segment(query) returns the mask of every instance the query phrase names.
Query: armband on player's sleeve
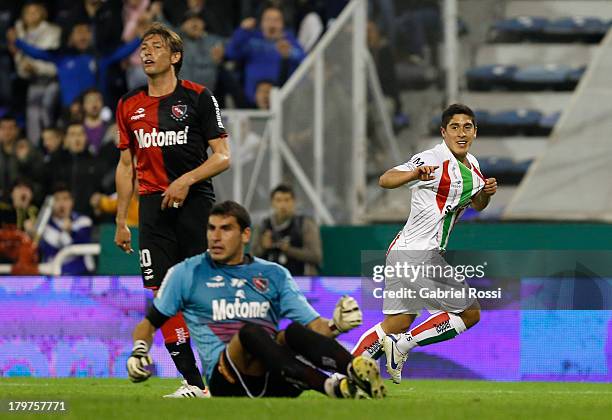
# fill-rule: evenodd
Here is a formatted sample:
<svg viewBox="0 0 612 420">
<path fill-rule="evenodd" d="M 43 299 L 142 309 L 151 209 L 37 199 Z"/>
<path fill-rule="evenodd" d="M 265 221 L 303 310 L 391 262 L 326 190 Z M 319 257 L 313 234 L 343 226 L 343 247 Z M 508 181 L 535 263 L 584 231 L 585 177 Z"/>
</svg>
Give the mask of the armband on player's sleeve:
<svg viewBox="0 0 612 420">
<path fill-rule="evenodd" d="M 159 329 L 170 317 L 163 314 L 156 308 L 154 304 L 150 306 L 150 307 L 147 313 L 146 318 L 156 329 Z"/>
</svg>

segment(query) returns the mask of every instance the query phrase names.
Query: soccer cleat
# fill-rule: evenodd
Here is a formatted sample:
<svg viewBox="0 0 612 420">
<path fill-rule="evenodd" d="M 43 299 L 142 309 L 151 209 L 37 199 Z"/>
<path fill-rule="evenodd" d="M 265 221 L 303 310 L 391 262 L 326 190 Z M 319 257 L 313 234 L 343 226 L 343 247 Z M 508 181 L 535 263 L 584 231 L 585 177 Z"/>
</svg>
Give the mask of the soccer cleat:
<svg viewBox="0 0 612 420">
<path fill-rule="evenodd" d="M 183 380 L 181 386 L 174 392 L 170 394 L 162 396 L 165 398 L 210 398 L 211 395 L 207 387 L 203 390 L 198 387 L 193 385 L 189 385 L 186 380 Z"/>
<path fill-rule="evenodd" d="M 409 355 L 398 350 L 396 344 L 397 340 L 395 335 L 387 335 L 382 340 L 382 344 L 386 357 L 386 365 L 387 371 L 395 384 L 399 384 L 401 382 L 403 365 L 407 359 Z"/>
<path fill-rule="evenodd" d="M 365 393 L 368 397 L 376 399 L 383 399 L 386 395 L 386 388 L 380 374 L 377 363 L 373 360 L 369 358 L 361 356 L 356 356 L 351 362 L 348 369 L 349 378 L 356 386 L 358 388 L 356 398 L 360 398 L 361 392 Z"/>
</svg>

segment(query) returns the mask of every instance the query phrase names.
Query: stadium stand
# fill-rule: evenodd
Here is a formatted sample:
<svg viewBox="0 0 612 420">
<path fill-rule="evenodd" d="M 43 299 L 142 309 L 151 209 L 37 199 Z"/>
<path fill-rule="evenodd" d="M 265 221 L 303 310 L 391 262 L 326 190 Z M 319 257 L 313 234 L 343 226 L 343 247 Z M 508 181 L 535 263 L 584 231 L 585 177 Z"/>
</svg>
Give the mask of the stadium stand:
<svg viewBox="0 0 612 420">
<path fill-rule="evenodd" d="M 460 91 L 459 101 L 468 104 L 476 111 L 479 128 L 479 136 L 473 147 L 473 152 L 481 161 L 486 176 L 500 176 L 500 193 L 492 207 L 484 212 L 481 217 L 498 217 L 533 161 L 543 153 L 557 122 L 568 107 L 576 89 L 597 53 L 600 42 L 611 26 L 612 3 L 595 0 L 533 1 L 511 0 L 483 13 L 489 27 L 481 36 L 471 38 L 472 57 L 465 61 L 464 89 Z M 431 138 L 418 142 L 420 150 L 439 142 L 439 120 L 437 107 L 427 125 Z M 474 5 L 468 2 L 464 9 L 464 18 Z"/>
</svg>

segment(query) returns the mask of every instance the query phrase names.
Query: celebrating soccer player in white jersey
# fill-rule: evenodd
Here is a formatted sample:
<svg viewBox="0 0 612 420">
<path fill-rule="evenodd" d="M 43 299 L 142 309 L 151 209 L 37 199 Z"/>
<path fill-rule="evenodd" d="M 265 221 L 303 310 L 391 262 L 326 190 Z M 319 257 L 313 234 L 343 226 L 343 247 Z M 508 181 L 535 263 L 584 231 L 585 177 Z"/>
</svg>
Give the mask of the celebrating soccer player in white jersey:
<svg viewBox="0 0 612 420">
<path fill-rule="evenodd" d="M 476 299 L 469 299 L 468 294 L 445 292 L 464 291 L 467 287 L 465 281 L 442 276 L 435 268 L 450 268 L 442 256 L 454 225 L 468 205 L 481 212 L 489 203 L 491 196 L 497 192 L 497 181 L 493 178 L 485 179 L 479 169 L 478 160 L 468 152 L 477 132 L 475 116 L 470 108 L 462 104 L 453 104 L 443 111 L 440 131 L 444 141 L 433 148 L 414 156 L 407 162 L 389 170 L 380 177 L 379 183 L 381 187 L 391 189 L 406 185 L 412 189 L 411 208 L 410 215 L 404 227 L 392 242 L 387 253 L 386 268 L 400 266 L 397 264 L 421 265 L 422 272 L 409 279 L 385 269 L 385 290 L 383 304 L 384 320 L 371 328 L 362 335 L 352 354 L 379 358 L 384 351 L 387 359 L 387 370 L 395 383 L 401 382 L 401 370 L 410 350 L 416 346 L 423 346 L 450 339 L 475 325 L 480 320 L 480 308 Z M 427 320 L 408 331 L 413 321 L 424 307 L 432 314 Z M 414 291 L 413 297 L 395 298 L 402 295 L 393 292 L 407 289 Z M 428 273 L 425 267 L 432 268 L 434 274 Z"/>
</svg>

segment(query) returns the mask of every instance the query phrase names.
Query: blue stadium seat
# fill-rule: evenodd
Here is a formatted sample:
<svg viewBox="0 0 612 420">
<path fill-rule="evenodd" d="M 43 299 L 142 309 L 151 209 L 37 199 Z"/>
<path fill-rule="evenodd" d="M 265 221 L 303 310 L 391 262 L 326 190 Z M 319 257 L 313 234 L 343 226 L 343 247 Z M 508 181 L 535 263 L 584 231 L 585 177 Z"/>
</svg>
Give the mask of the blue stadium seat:
<svg viewBox="0 0 612 420">
<path fill-rule="evenodd" d="M 479 159 L 479 161 L 481 172 L 486 178 L 495 177 L 500 185 L 517 185 L 524 176 L 532 162 L 532 160 L 527 160 L 516 162 L 509 158 L 493 157 L 484 157 Z"/>
<path fill-rule="evenodd" d="M 559 64 L 550 64 L 546 65 L 536 65 L 528 66 L 518 69 L 513 75 L 513 83 L 512 87 L 517 90 L 543 90 L 547 89 L 558 90 L 571 90 L 576 85 L 569 83 L 569 75 L 572 70 L 570 66 Z"/>
<path fill-rule="evenodd" d="M 545 115 L 541 118 L 539 122 L 539 127 L 540 135 L 549 135 L 560 118 L 562 112 L 558 111 L 547 115 Z"/>
<path fill-rule="evenodd" d="M 506 136 L 511 135 L 532 135 L 537 133 L 542 114 L 541 112 L 533 109 L 518 109 L 512 110 L 498 112 L 491 115 L 488 121 L 489 126 L 491 131 L 491 135 L 502 135 Z"/>
<path fill-rule="evenodd" d="M 497 21 L 493 24 L 489 33 L 489 40 L 496 42 L 518 42 L 536 38 L 543 33 L 544 29 L 549 22 L 547 18 L 531 16 L 522 16 L 518 17 L 512 18 Z"/>
<path fill-rule="evenodd" d="M 485 65 L 469 69 L 466 73 L 467 85 L 470 90 L 483 91 L 498 89 L 506 89 L 512 86 L 514 73 L 517 71 L 517 66 L 511 65 Z"/>
<path fill-rule="evenodd" d="M 571 42 L 575 41 L 590 42 L 598 42 L 606 33 L 609 27 L 608 22 L 596 17 L 565 17 L 549 22 L 544 28 L 544 33 L 548 41 L 563 42 Z"/>
<path fill-rule="evenodd" d="M 574 88 L 578 83 L 586 71 L 586 66 L 583 66 L 572 69 L 568 74 L 568 84 L 572 84 Z"/>
</svg>

